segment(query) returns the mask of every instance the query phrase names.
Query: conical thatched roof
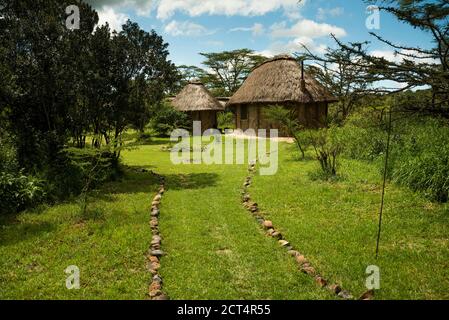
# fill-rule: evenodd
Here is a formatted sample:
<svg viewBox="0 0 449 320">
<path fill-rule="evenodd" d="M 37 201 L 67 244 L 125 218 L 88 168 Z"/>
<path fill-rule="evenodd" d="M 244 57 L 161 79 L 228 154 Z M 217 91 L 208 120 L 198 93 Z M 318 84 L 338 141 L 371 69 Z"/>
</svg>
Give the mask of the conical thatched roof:
<svg viewBox="0 0 449 320">
<path fill-rule="evenodd" d="M 181 91 L 171 102 L 174 108 L 180 111 L 189 111 L 224 110 L 224 106 L 214 97 L 210 93 L 201 82 L 197 81 L 192 81 L 184 87 Z"/>
<path fill-rule="evenodd" d="M 333 102 L 337 99 L 331 95 L 321 84 L 306 73 L 304 73 L 304 85 L 301 84 L 301 65 L 293 58 L 287 55 L 280 55 L 264 62 L 255 68 L 253 70 L 239 89 L 231 98 L 227 105 L 251 103 L 269 103 L 273 104 L 278 103 L 294 102 L 301 103 L 326 102 Z"/>
</svg>

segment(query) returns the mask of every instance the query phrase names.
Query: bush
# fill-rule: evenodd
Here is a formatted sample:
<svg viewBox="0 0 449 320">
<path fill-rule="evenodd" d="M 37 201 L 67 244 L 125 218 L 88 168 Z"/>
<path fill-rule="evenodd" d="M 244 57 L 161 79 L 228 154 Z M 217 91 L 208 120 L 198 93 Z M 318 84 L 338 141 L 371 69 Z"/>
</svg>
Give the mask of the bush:
<svg viewBox="0 0 449 320">
<path fill-rule="evenodd" d="M 337 174 L 338 163 L 339 157 L 343 150 L 342 135 L 342 129 L 337 127 L 332 127 L 330 128 L 324 128 L 313 130 L 307 130 L 305 135 L 309 140 L 309 144 L 312 145 L 316 158 L 320 164 L 321 170 L 324 176 L 328 178 L 335 177 Z"/>
<path fill-rule="evenodd" d="M 42 181 L 36 178 L 22 174 L 21 172 L 17 174 L 2 172 L 0 175 L 0 213 L 15 213 L 28 207 L 33 206 L 43 201 L 45 197 L 44 187 Z"/>
<path fill-rule="evenodd" d="M 0 172 L 18 172 L 17 151 L 14 146 L 13 141 L 10 135 L 4 130 L 0 129 Z"/>
<path fill-rule="evenodd" d="M 219 129 L 223 132 L 227 129 L 233 129 L 235 128 L 234 119 L 234 115 L 232 112 L 228 111 L 226 112 L 219 112 L 217 115 L 218 129 Z"/>
<path fill-rule="evenodd" d="M 387 129 L 387 125 L 384 120 L 384 112 L 381 110 L 364 110 L 355 114 L 354 114 L 348 118 L 341 130 L 341 137 L 344 147 L 344 151 L 343 155 L 349 158 L 355 159 L 368 160 L 372 161 L 376 159 L 385 152 L 386 148 Z"/>
<path fill-rule="evenodd" d="M 87 185 L 88 189 L 96 188 L 104 182 L 117 179 L 121 174 L 120 166 L 113 154 L 105 149 L 89 148 L 67 148 L 58 154 L 58 158 L 53 161 L 53 165 L 47 168 L 42 174 L 45 178 L 47 193 L 49 196 L 49 200 L 56 201 L 65 199 L 72 196 L 76 196 L 83 192 Z"/>
<path fill-rule="evenodd" d="M 167 104 L 160 104 L 159 108 L 155 113 L 152 119 L 150 124 L 155 133 L 160 136 L 169 136 L 172 131 L 179 128 L 188 129 L 191 127 L 188 116 L 184 113 L 176 110 L 171 106 Z"/>
</svg>

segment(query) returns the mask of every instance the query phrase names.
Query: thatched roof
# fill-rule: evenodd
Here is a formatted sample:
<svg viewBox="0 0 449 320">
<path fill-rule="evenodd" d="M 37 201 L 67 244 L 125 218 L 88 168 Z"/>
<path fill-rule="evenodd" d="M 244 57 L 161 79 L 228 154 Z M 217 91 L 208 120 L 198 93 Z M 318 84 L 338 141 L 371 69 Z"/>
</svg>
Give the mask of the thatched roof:
<svg viewBox="0 0 449 320">
<path fill-rule="evenodd" d="M 239 89 L 231 98 L 227 105 L 240 104 L 259 103 L 270 104 L 291 102 L 295 103 L 333 102 L 337 100 L 316 80 L 306 73 L 304 73 L 304 81 L 302 84 L 301 75 L 302 73 L 301 66 L 295 59 L 287 55 L 281 55 L 268 60 L 264 62 L 255 68 L 253 70 Z"/>
<path fill-rule="evenodd" d="M 184 87 L 181 91 L 171 102 L 174 108 L 180 111 L 191 111 L 224 110 L 224 106 L 214 97 L 212 95 L 202 83 L 198 81 L 192 81 Z"/>
</svg>

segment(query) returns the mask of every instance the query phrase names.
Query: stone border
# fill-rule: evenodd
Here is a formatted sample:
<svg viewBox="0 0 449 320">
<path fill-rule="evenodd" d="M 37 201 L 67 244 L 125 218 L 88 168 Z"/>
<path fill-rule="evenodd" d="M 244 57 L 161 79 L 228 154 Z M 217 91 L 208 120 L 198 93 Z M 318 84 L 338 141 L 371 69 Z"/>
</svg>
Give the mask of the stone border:
<svg viewBox="0 0 449 320">
<path fill-rule="evenodd" d="M 162 279 L 158 272 L 160 265 L 160 258 L 165 254 L 161 249 L 161 243 L 162 239 L 159 230 L 159 223 L 160 205 L 165 189 L 165 179 L 164 177 L 153 172 L 153 174 L 159 178 L 160 184 L 158 192 L 153 199 L 151 206 L 151 214 L 150 225 L 152 233 L 152 239 L 148 255 L 148 268 L 152 275 L 152 280 L 150 284 L 148 293 L 151 300 L 169 300 L 168 296 L 162 292 Z"/>
<path fill-rule="evenodd" d="M 287 250 L 288 254 L 294 258 L 299 267 L 302 272 L 314 278 L 317 285 L 330 291 L 339 297 L 346 300 L 351 300 L 355 298 L 347 291 L 342 289 L 341 286 L 335 283 L 331 283 L 318 273 L 305 256 L 295 249 L 274 226 L 271 220 L 266 220 L 260 211 L 257 203 L 251 201 L 251 197 L 248 190 L 252 182 L 252 178 L 256 172 L 255 163 L 250 163 L 248 170 L 248 174 L 243 185 L 242 198 L 243 205 L 255 218 L 260 225 L 266 230 L 266 234 L 271 237 L 278 240 L 279 245 Z M 365 298 L 366 292 L 360 299 L 369 300 L 371 296 L 367 299 Z"/>
</svg>

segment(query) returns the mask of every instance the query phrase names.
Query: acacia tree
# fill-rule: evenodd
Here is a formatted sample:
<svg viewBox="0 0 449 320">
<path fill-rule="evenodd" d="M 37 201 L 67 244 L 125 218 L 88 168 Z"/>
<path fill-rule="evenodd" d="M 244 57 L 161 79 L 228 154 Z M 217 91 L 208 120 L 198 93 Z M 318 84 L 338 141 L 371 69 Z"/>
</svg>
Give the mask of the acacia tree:
<svg viewBox="0 0 449 320">
<path fill-rule="evenodd" d="M 430 98 L 418 105 L 411 103 L 402 105 L 402 110 L 410 112 L 422 112 L 449 117 L 449 4 L 447 0 L 426 1 L 422 0 L 411 1 L 407 0 L 382 0 L 379 9 L 394 15 L 398 20 L 406 23 L 429 34 L 435 44 L 434 48 L 426 49 L 419 47 L 400 45 L 386 39 L 373 32 L 371 34 L 375 39 L 392 48 L 396 56 L 402 58 L 397 61 L 391 61 L 384 58 L 371 55 L 366 50 L 368 42 L 362 43 L 344 43 L 333 36 L 339 48 L 330 51 L 331 55 L 317 60 L 333 63 L 338 53 L 344 53 L 337 56 L 343 58 L 343 62 L 360 71 L 354 78 L 355 83 L 365 82 L 371 85 L 366 91 L 382 93 L 396 93 L 424 86 L 430 88 Z M 402 84 L 399 88 L 381 88 L 375 84 L 387 80 Z M 368 0 L 367 3 L 377 4 L 379 1 Z"/>
<path fill-rule="evenodd" d="M 204 79 L 207 75 L 206 71 L 199 67 L 191 65 L 179 65 L 181 66 L 177 66 L 178 76 L 179 78 L 174 89 L 169 93 L 174 94 L 176 94 L 191 81 L 195 80 L 199 80 L 204 83 L 209 79 Z"/>
<path fill-rule="evenodd" d="M 353 53 L 340 49 L 330 49 L 329 47 L 323 57 L 321 57 L 313 53 L 305 46 L 303 46 L 306 52 L 305 56 L 300 56 L 299 59 L 307 59 L 314 60 L 315 65 L 311 65 L 307 67 L 307 72 L 310 74 L 329 90 L 338 100 L 334 105 L 336 109 L 335 116 L 337 120 L 344 121 L 357 106 L 362 98 L 366 96 L 368 87 L 368 82 L 361 80 L 360 76 L 363 72 L 362 68 L 352 63 L 358 58 Z"/>
<path fill-rule="evenodd" d="M 238 49 L 238 50 L 218 52 L 219 53 L 202 53 L 200 54 L 206 58 L 202 63 L 210 71 L 202 77 L 203 80 L 216 95 L 230 96 L 237 91 L 252 69 L 258 64 L 265 60 L 265 57 L 255 54 L 253 50 L 245 49 Z"/>
</svg>

